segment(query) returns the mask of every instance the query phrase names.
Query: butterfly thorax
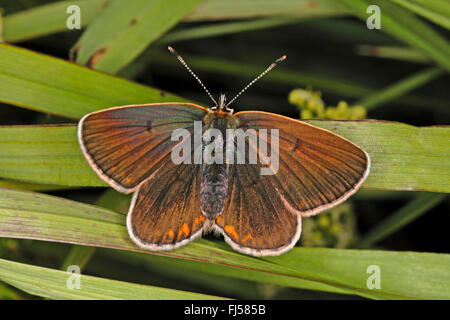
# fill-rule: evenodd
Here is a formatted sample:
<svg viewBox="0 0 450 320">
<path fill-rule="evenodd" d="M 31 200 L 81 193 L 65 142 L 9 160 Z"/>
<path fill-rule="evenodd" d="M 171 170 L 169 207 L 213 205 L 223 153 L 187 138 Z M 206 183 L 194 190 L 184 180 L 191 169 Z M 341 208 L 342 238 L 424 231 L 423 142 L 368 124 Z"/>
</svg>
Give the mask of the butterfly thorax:
<svg viewBox="0 0 450 320">
<path fill-rule="evenodd" d="M 236 129 L 236 118 L 220 109 L 209 114 L 204 118 L 205 130 L 210 129 L 217 129 L 221 134 L 221 138 L 211 139 L 207 139 L 207 145 L 216 144 L 223 153 L 223 161 L 219 162 L 208 163 L 207 161 L 203 165 L 201 189 L 201 206 L 203 214 L 210 220 L 214 220 L 217 216 L 221 214 L 224 208 L 228 187 L 228 172 L 229 168 L 225 160 L 225 151 L 227 147 L 227 143 L 232 143 L 226 139 L 227 129 Z M 214 156 L 216 152 L 212 151 L 210 155 Z"/>
</svg>

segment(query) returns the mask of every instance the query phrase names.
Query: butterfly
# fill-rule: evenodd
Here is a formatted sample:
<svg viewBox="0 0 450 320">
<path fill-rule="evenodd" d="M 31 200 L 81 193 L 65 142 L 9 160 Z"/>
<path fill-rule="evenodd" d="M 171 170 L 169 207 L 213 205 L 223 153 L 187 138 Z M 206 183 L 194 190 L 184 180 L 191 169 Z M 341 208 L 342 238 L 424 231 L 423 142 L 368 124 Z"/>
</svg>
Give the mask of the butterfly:
<svg viewBox="0 0 450 320">
<path fill-rule="evenodd" d="M 311 216 L 339 204 L 356 192 L 369 174 L 370 158 L 366 152 L 348 140 L 331 132 L 285 116 L 259 111 L 234 112 L 229 106 L 239 95 L 286 57 L 278 59 L 227 103 L 223 94 L 217 102 L 182 57 L 169 46 L 169 49 L 196 79 L 215 104 L 211 109 L 190 103 L 162 103 L 120 106 L 91 113 L 81 119 L 78 126 L 78 137 L 82 152 L 90 165 L 99 177 L 120 193 L 134 193 L 127 217 L 127 229 L 130 237 L 139 247 L 150 250 L 169 250 L 185 245 L 208 231 L 218 231 L 233 249 L 239 252 L 255 256 L 279 255 L 291 249 L 299 239 L 301 231 L 301 218 Z M 205 139 L 211 143 L 210 154 L 214 159 L 222 149 L 231 152 L 230 162 L 201 161 L 206 149 Z M 240 149 L 235 136 L 227 137 L 229 129 L 249 133 L 242 139 Z M 207 130 L 217 130 L 214 139 L 206 135 Z M 182 130 L 184 135 L 174 140 L 175 130 Z M 272 168 L 271 174 L 262 174 L 264 168 Z M 256 155 L 261 161 L 251 161 L 251 154 Z M 182 161 L 174 162 L 174 154 L 179 157 Z M 200 137 L 195 133 L 200 123 Z M 271 149 L 270 160 L 266 149 Z M 274 170 L 272 162 L 277 162 Z"/>
</svg>

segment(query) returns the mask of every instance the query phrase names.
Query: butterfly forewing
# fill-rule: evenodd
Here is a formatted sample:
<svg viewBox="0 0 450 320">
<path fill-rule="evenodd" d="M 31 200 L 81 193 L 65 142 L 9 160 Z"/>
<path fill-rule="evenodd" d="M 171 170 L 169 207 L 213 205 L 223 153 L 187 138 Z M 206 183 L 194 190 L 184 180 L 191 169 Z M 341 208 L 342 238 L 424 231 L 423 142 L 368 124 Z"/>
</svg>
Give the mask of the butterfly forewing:
<svg viewBox="0 0 450 320">
<path fill-rule="evenodd" d="M 170 153 L 173 147 L 177 142 L 171 141 L 171 133 L 178 128 L 184 128 L 191 131 L 195 120 L 201 120 L 208 111 L 202 107 L 191 104 L 175 103 L 161 104 L 135 105 L 114 108 L 92 113 L 84 117 L 79 123 L 79 141 L 84 154 L 91 165 L 100 177 L 119 191 L 128 193 L 136 190 L 137 186 L 153 173 L 155 165 Z"/>
<path fill-rule="evenodd" d="M 270 113 L 260 112 L 242 112 L 236 114 L 240 121 L 242 127 L 257 129 L 279 129 L 279 169 L 272 179 L 282 182 L 282 188 L 277 187 L 280 199 L 293 210 L 304 216 L 316 214 L 343 201 L 356 191 L 368 175 L 370 166 L 370 160 L 368 154 L 349 141 L 329 131 L 310 125 L 306 123 Z"/>
</svg>

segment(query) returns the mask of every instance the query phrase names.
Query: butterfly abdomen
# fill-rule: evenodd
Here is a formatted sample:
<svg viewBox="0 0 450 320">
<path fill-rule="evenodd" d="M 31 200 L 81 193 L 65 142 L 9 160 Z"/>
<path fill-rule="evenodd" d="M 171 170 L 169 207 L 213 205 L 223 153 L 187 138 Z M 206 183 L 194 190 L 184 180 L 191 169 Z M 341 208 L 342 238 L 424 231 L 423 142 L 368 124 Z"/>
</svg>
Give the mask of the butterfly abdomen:
<svg viewBox="0 0 450 320">
<path fill-rule="evenodd" d="M 227 169 L 225 164 L 209 164 L 204 166 L 202 183 L 201 186 L 201 206 L 203 214 L 210 220 L 213 220 L 222 213 L 224 206 L 225 199 L 228 187 L 227 178 Z"/>
<path fill-rule="evenodd" d="M 203 167 L 201 189 L 201 206 L 202 212 L 209 220 L 213 220 L 223 212 L 226 197 L 228 188 L 228 167 L 225 160 L 225 154 L 221 162 L 205 163 Z M 220 111 L 209 113 L 205 118 L 204 121 L 206 129 L 213 128 L 219 130 L 221 134 L 220 138 L 213 141 L 216 145 L 218 142 L 220 146 L 219 150 L 223 152 L 227 149 L 226 147 L 228 142 L 226 138 L 226 129 L 235 129 L 237 125 L 237 121 L 233 116 L 225 115 Z M 207 145 L 212 142 L 208 139 Z M 215 148 L 212 154 L 215 155 Z"/>
</svg>

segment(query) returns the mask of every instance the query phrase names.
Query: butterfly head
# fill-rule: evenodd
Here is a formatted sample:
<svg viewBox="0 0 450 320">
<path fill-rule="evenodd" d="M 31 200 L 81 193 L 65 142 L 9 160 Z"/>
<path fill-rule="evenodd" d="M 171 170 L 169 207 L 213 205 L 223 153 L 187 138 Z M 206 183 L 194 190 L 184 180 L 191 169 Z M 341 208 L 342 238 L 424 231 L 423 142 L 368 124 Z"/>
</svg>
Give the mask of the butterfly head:
<svg viewBox="0 0 450 320">
<path fill-rule="evenodd" d="M 211 108 L 211 112 L 212 111 L 219 113 L 223 113 L 232 114 L 234 110 L 228 107 L 228 106 L 226 103 L 226 95 L 221 93 L 219 97 L 218 104 L 217 104 Z"/>
</svg>

